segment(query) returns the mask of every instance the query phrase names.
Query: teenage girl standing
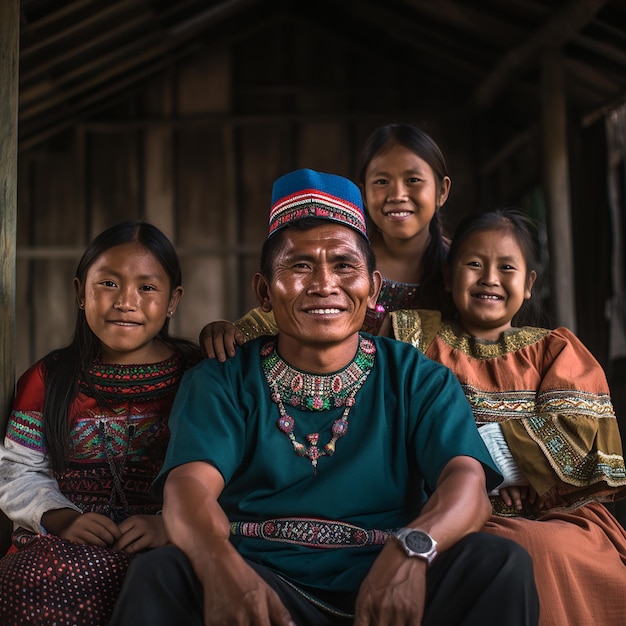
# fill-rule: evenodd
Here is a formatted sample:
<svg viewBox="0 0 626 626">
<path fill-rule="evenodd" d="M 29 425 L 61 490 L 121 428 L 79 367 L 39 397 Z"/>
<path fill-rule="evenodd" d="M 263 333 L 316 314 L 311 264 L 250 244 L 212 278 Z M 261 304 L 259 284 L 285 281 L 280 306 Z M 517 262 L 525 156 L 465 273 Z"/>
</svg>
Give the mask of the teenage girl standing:
<svg viewBox="0 0 626 626">
<path fill-rule="evenodd" d="M 447 311 L 450 307 L 449 298 L 443 287 L 442 265 L 445 259 L 449 242 L 444 237 L 440 210 L 447 200 L 451 184 L 443 154 L 432 138 L 423 131 L 409 124 L 393 124 L 377 128 L 368 139 L 363 152 L 359 175 L 359 182 L 370 223 L 368 231 L 383 281 L 375 307 L 368 310 L 363 330 L 375 334 L 389 334 L 387 313 L 400 309 L 421 307 Z M 275 334 L 277 330 L 272 312 L 261 307 L 251 311 L 234 324 L 223 320 L 213 322 L 203 328 L 200 338 L 202 347 L 210 358 L 216 357 L 221 361 L 234 354 L 235 346 L 262 334 Z"/>
<path fill-rule="evenodd" d="M 451 184 L 443 154 L 431 137 L 412 125 L 396 124 L 381 127 L 372 134 L 366 143 L 359 175 L 359 179 L 370 224 L 368 231 L 383 281 L 375 309 L 369 310 L 364 329 L 375 334 L 388 334 L 383 327 L 389 311 L 407 308 L 449 310 L 449 299 L 443 287 L 442 267 L 446 257 L 449 243 L 444 237 L 440 210 L 447 200 Z"/>
</svg>

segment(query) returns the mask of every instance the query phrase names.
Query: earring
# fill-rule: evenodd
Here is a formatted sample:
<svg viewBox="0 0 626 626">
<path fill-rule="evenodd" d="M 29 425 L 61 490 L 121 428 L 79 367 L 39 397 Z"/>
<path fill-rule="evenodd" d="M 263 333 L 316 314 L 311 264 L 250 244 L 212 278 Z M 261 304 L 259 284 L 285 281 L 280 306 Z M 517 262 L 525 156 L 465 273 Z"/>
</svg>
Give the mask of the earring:
<svg viewBox="0 0 626 626">
<path fill-rule="evenodd" d="M 85 306 L 84 302 L 79 302 L 79 309 L 84 309 L 85 307 Z"/>
<path fill-rule="evenodd" d="M 173 317 L 173 311 L 168 311 L 167 313 L 167 317 L 169 318 Z"/>
</svg>

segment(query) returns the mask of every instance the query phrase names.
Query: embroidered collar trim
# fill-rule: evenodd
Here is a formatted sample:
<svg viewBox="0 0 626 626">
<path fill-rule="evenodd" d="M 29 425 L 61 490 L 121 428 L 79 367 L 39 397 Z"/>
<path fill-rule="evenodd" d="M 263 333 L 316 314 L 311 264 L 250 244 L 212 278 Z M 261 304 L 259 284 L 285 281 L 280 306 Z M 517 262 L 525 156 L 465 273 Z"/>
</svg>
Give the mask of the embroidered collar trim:
<svg viewBox="0 0 626 626">
<path fill-rule="evenodd" d="M 311 374 L 292 367 L 279 356 L 276 350 L 276 338 L 261 346 L 261 365 L 270 387 L 275 386 L 285 404 L 306 410 L 319 411 L 344 406 L 355 388 L 359 389 L 363 382 L 363 378 L 373 366 L 376 350 L 373 341 L 361 335 L 357 352 L 352 362 L 340 371 L 326 375 Z"/>
</svg>

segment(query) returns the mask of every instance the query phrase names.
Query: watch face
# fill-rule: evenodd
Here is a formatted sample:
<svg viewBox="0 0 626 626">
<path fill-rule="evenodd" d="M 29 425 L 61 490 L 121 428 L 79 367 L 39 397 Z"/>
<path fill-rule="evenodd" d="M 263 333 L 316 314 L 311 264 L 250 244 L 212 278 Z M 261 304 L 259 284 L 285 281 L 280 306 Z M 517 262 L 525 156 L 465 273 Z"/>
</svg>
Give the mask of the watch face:
<svg viewBox="0 0 626 626">
<path fill-rule="evenodd" d="M 412 531 L 406 535 L 405 542 L 408 548 L 412 551 L 419 554 L 423 554 L 427 553 L 432 549 L 433 545 L 432 539 L 426 533 L 419 531 Z"/>
</svg>

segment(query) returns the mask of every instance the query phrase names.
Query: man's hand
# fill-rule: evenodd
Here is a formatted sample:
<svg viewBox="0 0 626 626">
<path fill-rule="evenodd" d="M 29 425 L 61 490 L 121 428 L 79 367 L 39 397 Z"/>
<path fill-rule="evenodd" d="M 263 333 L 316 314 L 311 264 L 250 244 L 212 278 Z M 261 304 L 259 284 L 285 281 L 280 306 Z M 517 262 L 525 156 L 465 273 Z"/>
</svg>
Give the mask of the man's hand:
<svg viewBox="0 0 626 626">
<path fill-rule="evenodd" d="M 162 517 L 159 515 L 135 515 L 126 519 L 120 523 L 119 528 L 122 534 L 113 547 L 116 549 L 132 553 L 138 552 L 145 549 L 159 547 L 165 545 L 168 541 Z"/>
<path fill-rule="evenodd" d="M 186 554 L 203 588 L 204 606 L 204 626 L 231 625 L 248 626 L 294 626 L 290 616 L 276 594 L 243 558 L 230 541 L 230 523 L 218 501 L 224 486 L 224 478 L 217 468 L 206 462 L 196 461 L 179 465 L 169 472 L 164 488 L 163 516 L 169 539 Z"/>
<path fill-rule="evenodd" d="M 416 626 L 422 623 L 425 608 L 426 592 L 426 578 L 427 564 L 425 560 L 407 556 L 395 539 L 391 538 L 374 562 L 373 566 L 361 585 L 356 603 L 354 626 Z"/>
<path fill-rule="evenodd" d="M 425 610 L 426 594 L 427 563 L 423 559 L 407 556 L 397 540 L 391 538 L 381 551 L 363 582 L 357 598 L 354 626 L 416 626 L 422 623 Z M 445 465 L 438 478 L 436 488 L 416 519 L 407 526 L 422 529 L 436 539 L 439 552 L 443 552 L 469 533 L 480 531 L 492 511 L 485 487 L 485 475 L 481 462 L 469 457 L 459 456 L 453 458 Z"/>
<path fill-rule="evenodd" d="M 204 591 L 204 626 L 222 626 L 226 624 L 236 624 L 245 626 L 295 626 L 287 610 L 279 599 L 275 591 L 247 564 L 230 544 L 217 545 L 210 556 L 202 560 L 203 568 L 198 574 Z"/>
<path fill-rule="evenodd" d="M 245 339 L 243 335 L 232 322 L 224 320 L 218 320 L 204 326 L 200 334 L 199 341 L 203 356 L 210 358 L 217 358 L 219 362 L 224 362 L 227 358 L 235 356 L 235 350 L 236 346 L 245 344 Z"/>
</svg>

